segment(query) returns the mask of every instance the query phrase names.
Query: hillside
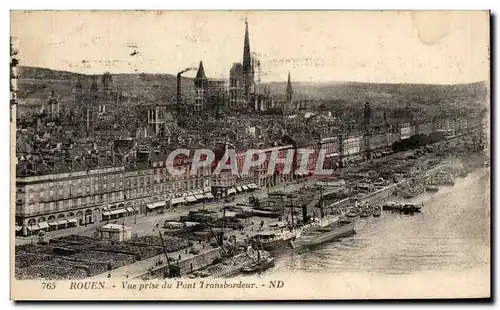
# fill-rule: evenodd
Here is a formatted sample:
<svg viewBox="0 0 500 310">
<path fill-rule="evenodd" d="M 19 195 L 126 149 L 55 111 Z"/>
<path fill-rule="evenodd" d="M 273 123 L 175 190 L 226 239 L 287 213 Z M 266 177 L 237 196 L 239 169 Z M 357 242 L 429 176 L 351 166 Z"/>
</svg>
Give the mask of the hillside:
<svg viewBox="0 0 500 310">
<path fill-rule="evenodd" d="M 43 68 L 23 67 L 18 67 L 17 74 L 18 78 L 17 83 L 17 94 L 19 99 L 23 99 L 32 98 L 45 100 L 49 95 L 52 89 L 59 98 L 68 99 L 73 98 L 73 91 L 78 77 L 81 80 L 84 91 L 89 91 L 93 76 L 62 71 L 57 71 Z M 111 88 L 115 90 L 122 90 L 124 98 L 136 98 L 140 102 L 155 102 L 159 101 L 168 104 L 174 104 L 176 99 L 176 76 L 169 74 L 112 74 Z M 194 100 L 193 79 L 183 77 L 182 80 L 184 100 Z M 96 80 L 99 88 L 100 86 L 102 75 L 95 75 Z"/>
<path fill-rule="evenodd" d="M 375 106 L 380 105 L 386 106 L 395 105 L 405 105 L 409 103 L 423 105 L 443 105 L 464 106 L 476 102 L 484 101 L 488 95 L 488 85 L 484 82 L 480 82 L 468 84 L 446 85 L 422 84 L 384 84 L 352 82 L 336 82 L 322 83 L 292 82 L 295 98 L 309 98 L 315 100 L 333 101 L 340 100 L 362 103 L 368 101 Z M 264 86 L 270 86 L 272 92 L 276 94 L 280 100 L 284 100 L 285 96 L 286 82 L 281 83 L 269 83 Z"/>
<path fill-rule="evenodd" d="M 412 105 L 437 106 L 448 106 L 461 107 L 473 105 L 484 101 L 488 94 L 488 84 L 481 82 L 468 84 L 446 85 L 418 84 L 385 84 L 350 82 L 326 82 L 322 83 L 292 82 L 294 93 L 294 99 L 309 99 L 316 101 L 342 101 L 355 104 L 369 101 L 375 106 L 385 106 L 383 107 Z M 84 88 L 88 92 L 93 76 L 74 73 L 40 68 L 26 67 L 18 67 L 18 98 L 22 99 L 31 98 L 46 100 L 53 88 L 58 97 L 64 99 L 73 99 L 72 91 L 79 76 Z M 131 98 L 139 102 L 161 102 L 169 105 L 175 103 L 176 97 L 176 76 L 169 74 L 113 74 L 111 83 L 114 90 L 122 90 L 124 98 Z M 279 101 L 285 101 L 286 82 L 278 83 L 264 83 L 260 86 L 269 86 L 272 92 Z M 186 101 L 194 100 L 193 80 L 189 78 L 182 78 L 182 94 Z M 102 75 L 96 75 L 99 88 Z"/>
</svg>

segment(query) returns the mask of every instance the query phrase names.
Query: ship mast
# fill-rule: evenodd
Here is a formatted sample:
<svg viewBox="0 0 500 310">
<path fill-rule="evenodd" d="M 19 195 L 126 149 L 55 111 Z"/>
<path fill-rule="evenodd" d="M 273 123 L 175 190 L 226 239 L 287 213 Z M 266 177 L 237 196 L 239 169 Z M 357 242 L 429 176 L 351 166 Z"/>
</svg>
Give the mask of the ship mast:
<svg viewBox="0 0 500 310">
<path fill-rule="evenodd" d="M 322 186 L 320 186 L 320 199 L 319 203 L 320 211 L 320 218 L 323 218 L 324 217 L 323 202 L 323 193 Z"/>
<path fill-rule="evenodd" d="M 223 212 L 221 232 L 221 242 L 223 245 L 224 235 L 225 224 L 226 218 L 225 219 L 226 214 L 226 206 L 223 207 Z"/>
<path fill-rule="evenodd" d="M 179 276 L 180 274 L 180 269 L 178 270 L 173 271 L 172 269 L 173 269 L 171 265 L 170 264 L 168 253 L 164 242 L 163 237 L 161 232 L 159 232 L 159 234 L 163 250 L 166 258 L 168 271 L 168 277 L 172 277 L 176 275 L 178 273 Z"/>
<path fill-rule="evenodd" d="M 291 198 L 290 201 L 290 205 L 287 205 L 288 201 L 287 200 L 288 196 L 287 195 L 286 188 L 287 184 L 285 182 L 284 187 L 283 203 L 284 207 L 288 207 L 290 209 L 291 215 L 291 220 L 292 222 L 290 226 L 290 223 L 288 221 L 288 216 L 285 217 L 285 220 L 288 224 L 291 231 L 293 228 L 293 206 Z"/>
</svg>

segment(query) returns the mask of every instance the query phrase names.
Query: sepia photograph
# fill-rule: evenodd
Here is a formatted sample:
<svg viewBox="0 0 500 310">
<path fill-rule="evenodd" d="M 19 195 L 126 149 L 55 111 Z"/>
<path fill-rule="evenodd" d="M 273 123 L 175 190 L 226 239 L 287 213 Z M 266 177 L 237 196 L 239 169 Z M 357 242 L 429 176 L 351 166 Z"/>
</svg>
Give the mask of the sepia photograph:
<svg viewBox="0 0 500 310">
<path fill-rule="evenodd" d="M 10 220 L 11 298 L 15 300 L 49 299 L 54 300 L 182 300 L 385 299 L 491 298 L 490 11 L 40 11 L 10 12 L 10 107 L 11 183 Z"/>
</svg>

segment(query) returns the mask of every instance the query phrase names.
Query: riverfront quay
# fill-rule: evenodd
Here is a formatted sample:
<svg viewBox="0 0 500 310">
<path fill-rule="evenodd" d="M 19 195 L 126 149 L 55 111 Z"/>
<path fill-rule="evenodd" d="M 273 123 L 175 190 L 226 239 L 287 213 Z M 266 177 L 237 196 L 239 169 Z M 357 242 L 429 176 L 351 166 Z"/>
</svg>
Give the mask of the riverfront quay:
<svg viewBox="0 0 500 310">
<path fill-rule="evenodd" d="M 370 277 L 378 275 L 433 274 L 437 273 L 449 276 L 459 273 L 467 273 L 477 269 L 488 271 L 491 265 L 490 194 L 490 177 L 488 168 L 478 168 L 466 177 L 458 179 L 453 187 L 443 187 L 436 193 L 424 193 L 408 202 L 424 202 L 424 212 L 411 215 L 397 213 L 385 212 L 378 218 L 359 219 L 361 229 L 353 236 L 299 253 L 290 251 L 278 254 L 275 268 L 262 272 L 260 276 L 270 276 L 283 277 L 291 273 L 320 274 L 335 274 L 335 278 L 347 275 L 361 277 Z"/>
<path fill-rule="evenodd" d="M 227 227 L 224 232 L 226 237 L 223 248 L 212 245 L 213 237 L 206 240 L 190 240 L 186 246 L 176 249 L 183 241 L 177 237 L 169 235 L 163 226 L 161 222 L 178 220 L 181 215 L 177 210 L 172 212 L 162 215 L 160 222 L 154 215 L 149 218 L 155 219 L 158 226 L 154 225 L 150 233 L 146 230 L 140 238 L 162 233 L 168 242 L 168 256 L 171 261 L 167 264 L 165 255 L 157 239 L 149 246 L 151 254 L 143 254 L 149 241 L 140 245 L 135 241 L 127 242 L 125 248 L 113 250 L 116 245 L 112 245 L 108 248 L 117 253 L 109 256 L 113 261 L 111 268 L 103 262 L 100 267 L 90 268 L 86 275 L 80 271 L 72 275 L 84 278 L 90 276 L 98 278 L 118 278 L 122 277 L 148 279 L 161 278 L 168 274 L 169 265 L 179 268 L 181 276 L 208 277 L 224 277 L 238 274 L 239 270 L 252 263 L 241 251 L 245 251 L 240 245 L 252 245 L 247 242 L 253 235 L 268 232 L 280 232 L 287 228 L 278 224 L 290 220 L 290 214 L 286 215 L 283 219 L 255 217 L 239 220 L 244 227 L 234 230 Z M 284 192 L 299 196 L 304 193 L 325 193 L 324 215 L 346 212 L 353 204 L 352 197 L 356 197 L 359 204 L 367 202 L 371 204 L 391 199 L 398 187 L 405 179 L 392 184 L 377 181 L 373 183 L 373 188 L 367 192 L 359 191 L 356 186 L 352 186 L 350 192 L 346 193 L 343 186 L 334 190 L 328 190 L 328 186 L 321 185 L 318 192 L 318 180 L 310 179 L 303 182 L 286 185 L 269 192 L 269 194 Z M 93 240 L 90 234 L 85 240 L 83 235 L 78 239 L 52 238 L 47 246 L 40 245 L 36 246 L 43 252 L 58 247 L 71 248 L 77 251 L 82 251 L 90 258 L 92 251 L 103 251 L 103 248 L 95 247 L 100 241 Z M 227 210 L 221 210 L 228 206 L 232 209 L 241 203 L 251 209 L 248 198 L 257 199 L 264 203 L 269 195 L 264 191 L 257 191 L 243 196 L 238 195 L 233 203 L 222 202 L 202 205 L 197 208 L 210 212 L 216 218 L 223 216 Z M 373 169 L 371 165 L 392 165 L 392 161 L 404 162 L 406 166 L 419 168 L 429 161 L 431 156 L 422 156 L 417 160 L 405 160 L 410 154 L 394 154 L 363 165 L 358 169 Z M 347 180 L 349 184 L 356 185 L 360 181 L 354 181 L 362 174 L 362 170 L 356 171 L 353 167 L 341 171 L 336 180 L 342 179 Z M 307 208 L 312 220 L 316 219 L 320 213 L 317 205 L 312 205 Z M 61 257 L 58 261 L 59 266 L 67 266 L 71 261 Z M 40 262 L 40 266 L 30 269 L 35 271 L 39 268 L 51 271 L 53 267 L 41 267 L 45 264 Z M 298 226 L 304 218 L 297 214 L 295 219 Z M 31 255 L 29 248 L 27 252 L 19 251 L 19 255 Z M 80 262 L 85 261 L 86 257 L 78 253 Z M 434 170 L 444 167 L 435 162 Z M 129 224 L 135 233 L 142 231 L 135 229 L 133 224 Z M 278 265 L 280 260 L 280 253 L 276 253 Z M 232 257 L 242 257 L 240 261 L 235 261 Z M 315 197 L 305 195 L 308 200 Z M 327 198 L 329 192 L 333 198 Z M 362 224 L 366 220 L 357 220 Z M 140 228 L 142 223 L 137 218 Z M 341 197 L 347 193 L 346 199 Z M 446 162 L 447 158 L 439 161 Z M 187 210 L 182 210 L 185 215 Z"/>
</svg>

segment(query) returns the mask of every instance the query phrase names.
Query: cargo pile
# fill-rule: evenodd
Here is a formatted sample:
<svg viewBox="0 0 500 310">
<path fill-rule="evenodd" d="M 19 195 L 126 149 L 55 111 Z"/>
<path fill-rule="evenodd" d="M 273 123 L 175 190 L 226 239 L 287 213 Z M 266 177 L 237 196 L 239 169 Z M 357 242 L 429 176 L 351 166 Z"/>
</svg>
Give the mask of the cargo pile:
<svg viewBox="0 0 500 310">
<path fill-rule="evenodd" d="M 16 278 L 21 279 L 49 279 L 53 280 L 74 279 L 82 279 L 89 276 L 88 269 L 87 271 L 88 266 L 83 265 L 80 263 L 68 261 L 64 259 L 57 258 L 47 262 L 41 263 L 24 268 L 18 268 L 16 265 Z"/>
<path fill-rule="evenodd" d="M 188 233 L 178 234 L 178 236 L 184 238 L 193 242 L 208 241 L 212 237 L 212 233 L 209 231 L 196 231 L 198 232 L 194 232 Z"/>
<path fill-rule="evenodd" d="M 15 275 L 17 279 L 79 279 L 89 277 L 142 260 L 161 254 L 163 250 L 159 236 L 146 236 L 127 242 L 117 242 L 81 236 L 73 235 L 50 240 L 49 244 L 39 245 L 27 245 L 17 247 L 15 255 Z M 179 251 L 192 245 L 189 241 L 180 238 L 165 236 L 164 240 L 167 251 L 172 252 Z"/>
<path fill-rule="evenodd" d="M 15 267 L 18 268 L 23 268 L 38 264 L 44 262 L 50 261 L 54 259 L 54 255 L 45 254 L 29 253 L 24 253 L 21 255 L 17 255 L 16 253 L 15 263 Z"/>
<path fill-rule="evenodd" d="M 171 236 L 164 236 L 163 238 L 164 242 L 167 252 L 175 252 L 192 246 L 192 243 L 185 239 Z M 133 241 L 125 242 L 125 244 L 130 245 L 150 246 L 155 246 L 160 247 L 161 253 L 164 250 L 161 248 L 162 244 L 159 236 L 143 236 L 138 238 Z"/>
</svg>

